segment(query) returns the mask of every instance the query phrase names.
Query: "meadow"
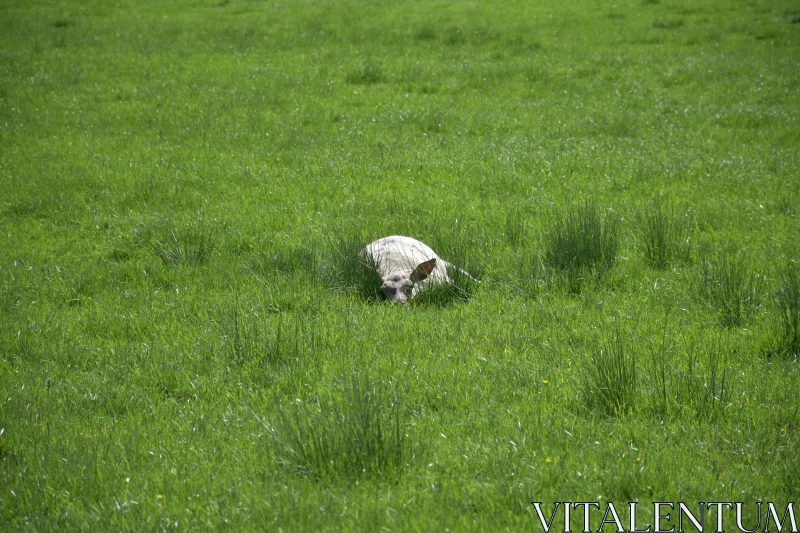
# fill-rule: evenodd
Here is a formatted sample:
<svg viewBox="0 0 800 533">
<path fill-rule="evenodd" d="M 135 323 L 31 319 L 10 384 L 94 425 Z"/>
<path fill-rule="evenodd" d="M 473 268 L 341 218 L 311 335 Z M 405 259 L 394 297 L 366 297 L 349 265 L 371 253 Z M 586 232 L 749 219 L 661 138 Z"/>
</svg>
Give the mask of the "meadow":
<svg viewBox="0 0 800 533">
<path fill-rule="evenodd" d="M 641 503 L 640 524 L 653 523 L 652 502 L 746 502 L 745 525 L 755 524 L 755 502 L 796 503 L 800 490 L 800 6 L 792 0 L 620 0 L 603 2 L 296 0 L 0 1 L 0 531 L 355 531 L 542 531 L 531 501 L 559 501 Z M 361 246 L 394 233 L 417 238 L 482 281 L 429 291 L 403 307 L 382 302 L 354 258 Z"/>
</svg>

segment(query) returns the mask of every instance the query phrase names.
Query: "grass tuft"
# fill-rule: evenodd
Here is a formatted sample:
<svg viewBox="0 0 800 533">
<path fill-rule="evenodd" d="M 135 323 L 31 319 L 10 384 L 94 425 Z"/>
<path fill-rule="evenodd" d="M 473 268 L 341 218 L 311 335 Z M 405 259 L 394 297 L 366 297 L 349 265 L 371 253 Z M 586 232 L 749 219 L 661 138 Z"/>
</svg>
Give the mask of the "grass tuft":
<svg viewBox="0 0 800 533">
<path fill-rule="evenodd" d="M 659 199 L 654 199 L 648 205 L 634 212 L 634 221 L 639 242 L 646 261 L 651 267 L 659 269 L 665 269 L 677 262 L 689 260 L 691 249 L 693 226 L 692 221 L 688 213 L 684 216 L 676 215 L 674 207 L 666 205 Z"/>
<path fill-rule="evenodd" d="M 773 344 L 769 349 L 768 353 L 797 360 L 800 355 L 800 275 L 797 268 L 790 264 L 786 268 L 782 276 L 781 284 L 778 290 L 776 300 L 778 311 L 778 324 L 777 329 L 773 335 Z"/>
<path fill-rule="evenodd" d="M 380 66 L 369 62 L 365 62 L 358 68 L 347 73 L 345 77 L 345 81 L 350 84 L 357 85 L 369 85 L 381 83 L 386 79 L 383 71 Z"/>
<path fill-rule="evenodd" d="M 223 349 L 228 355 L 231 362 L 238 365 L 245 365 L 253 362 L 274 364 L 290 356 L 297 356 L 299 351 L 297 343 L 293 346 L 289 343 L 283 330 L 283 322 L 279 314 L 274 328 L 270 328 L 265 318 L 253 312 L 249 313 L 237 302 L 224 309 L 218 308 L 219 323 L 223 331 Z"/>
<path fill-rule="evenodd" d="M 708 359 L 705 370 L 701 368 L 697 351 L 693 349 L 689 351 L 685 368 L 676 372 L 673 384 L 676 399 L 681 410 L 688 410 L 693 413 L 696 418 L 708 421 L 715 421 L 722 415 L 724 407 L 728 404 L 732 396 L 731 389 L 731 382 L 728 378 L 728 362 L 719 355 L 720 347 L 713 345 L 706 348 Z"/>
<path fill-rule="evenodd" d="M 397 397 L 391 398 L 381 387 L 367 379 L 353 378 L 344 391 L 343 398 L 324 402 L 294 404 L 289 408 L 280 408 L 278 427 L 272 433 L 278 444 L 278 450 L 286 465 L 297 473 L 325 481 L 335 480 L 354 481 L 364 478 L 397 481 L 402 475 L 411 457 L 410 439 L 406 435 L 408 424 Z"/>
<path fill-rule="evenodd" d="M 165 266 L 179 266 L 183 265 L 196 266 L 204 264 L 211 256 L 215 247 L 215 242 L 211 231 L 202 228 L 190 227 L 180 231 L 173 226 L 167 230 L 166 235 L 148 240 L 145 245 L 162 261 Z"/>
<path fill-rule="evenodd" d="M 425 306 L 429 305 L 442 307 L 451 305 L 457 303 L 470 301 L 480 283 L 458 272 L 450 269 L 449 274 L 453 283 L 425 286 L 411 301 L 412 304 Z"/>
<path fill-rule="evenodd" d="M 753 272 L 741 254 L 726 248 L 714 258 L 703 262 L 700 290 L 701 297 L 707 301 L 718 310 L 721 323 L 724 327 L 741 327 L 749 317 L 753 315 L 761 306 L 763 280 Z"/>
<path fill-rule="evenodd" d="M 612 335 L 605 340 L 604 345 L 584 366 L 582 388 L 584 404 L 589 408 L 610 416 L 620 416 L 628 413 L 635 402 L 638 395 L 636 358 L 629 345 L 623 337 L 620 327 L 616 326 Z"/>
<path fill-rule="evenodd" d="M 435 28 L 429 25 L 424 25 L 417 30 L 414 34 L 414 38 L 421 41 L 430 41 L 435 39 L 437 35 Z"/>
<path fill-rule="evenodd" d="M 461 223 L 462 217 L 452 225 L 443 229 L 444 225 L 437 225 L 432 231 L 432 246 L 439 256 L 454 267 L 448 269 L 448 275 L 453 283 L 427 286 L 411 301 L 415 304 L 443 306 L 471 300 L 480 286 L 479 280 L 484 276 L 485 270 L 482 264 L 476 260 L 473 248 L 474 244 L 473 239 L 469 237 L 469 225 Z"/>
<path fill-rule="evenodd" d="M 373 258 L 366 257 L 361 253 L 368 242 L 357 229 L 348 231 L 338 231 L 328 237 L 327 244 L 323 252 L 323 264 L 320 265 L 322 278 L 331 289 L 337 291 L 349 291 L 368 301 L 376 301 L 381 300 L 383 296 L 381 290 L 382 280 L 375 267 L 375 263 Z"/>
<path fill-rule="evenodd" d="M 258 304 L 249 306 L 237 300 L 225 306 L 217 306 L 217 323 L 222 337 L 219 345 L 218 358 L 225 367 L 227 375 L 240 383 L 287 394 L 295 394 L 308 388 L 316 379 L 319 369 L 319 334 L 316 321 L 297 313 L 275 312 Z"/>
<path fill-rule="evenodd" d="M 570 292 L 578 292 L 585 277 L 602 273 L 612 268 L 615 264 L 618 248 L 618 219 L 612 215 L 602 213 L 594 202 L 586 201 L 581 205 L 569 204 L 552 215 L 545 236 L 545 264 L 563 274 Z"/>
</svg>

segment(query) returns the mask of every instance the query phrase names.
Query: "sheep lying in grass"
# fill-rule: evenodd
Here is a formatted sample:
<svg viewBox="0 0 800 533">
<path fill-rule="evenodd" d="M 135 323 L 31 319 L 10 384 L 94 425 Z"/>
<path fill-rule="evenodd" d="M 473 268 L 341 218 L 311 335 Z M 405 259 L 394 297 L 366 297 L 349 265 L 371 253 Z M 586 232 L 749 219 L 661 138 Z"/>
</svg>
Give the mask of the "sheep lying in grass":
<svg viewBox="0 0 800 533">
<path fill-rule="evenodd" d="M 468 273 L 443 260 L 427 245 L 413 238 L 402 236 L 391 236 L 379 239 L 366 246 L 361 253 L 365 263 L 374 268 L 383 280 L 381 288 L 384 297 L 393 303 L 404 304 L 417 295 L 423 286 L 453 282 L 447 272 L 457 272 L 476 282 Z"/>
</svg>

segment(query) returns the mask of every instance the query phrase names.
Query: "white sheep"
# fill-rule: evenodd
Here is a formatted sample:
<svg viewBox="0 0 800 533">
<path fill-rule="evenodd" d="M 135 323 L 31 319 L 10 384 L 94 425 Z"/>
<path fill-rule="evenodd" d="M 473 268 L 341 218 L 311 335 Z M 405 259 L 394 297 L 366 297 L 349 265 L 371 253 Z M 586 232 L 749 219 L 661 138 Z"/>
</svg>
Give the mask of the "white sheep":
<svg viewBox="0 0 800 533">
<path fill-rule="evenodd" d="M 361 252 L 362 258 L 370 267 L 374 267 L 383 281 L 381 289 L 386 299 L 394 303 L 403 304 L 418 294 L 421 288 L 428 285 L 452 283 L 447 270 L 457 271 L 475 281 L 468 273 L 441 259 L 429 246 L 413 238 L 402 236 L 390 236 L 376 240 L 365 247 Z"/>
</svg>

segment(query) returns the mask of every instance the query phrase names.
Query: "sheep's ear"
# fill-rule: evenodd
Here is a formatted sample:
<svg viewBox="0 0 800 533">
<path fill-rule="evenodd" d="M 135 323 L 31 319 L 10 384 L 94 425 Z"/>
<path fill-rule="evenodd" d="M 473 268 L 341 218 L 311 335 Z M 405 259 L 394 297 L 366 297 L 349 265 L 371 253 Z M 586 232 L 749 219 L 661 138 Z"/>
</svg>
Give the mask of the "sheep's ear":
<svg viewBox="0 0 800 533">
<path fill-rule="evenodd" d="M 436 265 L 436 258 L 423 262 L 416 266 L 410 277 L 411 281 L 416 282 L 422 281 L 426 279 L 433 271 Z"/>
</svg>

